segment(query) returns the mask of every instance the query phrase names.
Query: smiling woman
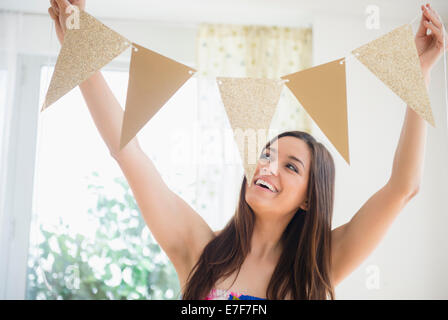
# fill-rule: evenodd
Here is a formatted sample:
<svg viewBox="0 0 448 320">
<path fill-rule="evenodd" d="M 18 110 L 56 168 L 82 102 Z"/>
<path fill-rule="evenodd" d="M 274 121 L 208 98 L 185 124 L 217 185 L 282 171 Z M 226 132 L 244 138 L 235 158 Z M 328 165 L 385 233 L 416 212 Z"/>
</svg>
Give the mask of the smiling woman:
<svg viewBox="0 0 448 320">
<path fill-rule="evenodd" d="M 334 288 L 369 256 L 378 245 L 393 221 L 406 205 L 418 192 L 422 175 L 426 136 L 426 123 L 411 108 L 407 109 L 389 180 L 386 184 L 368 199 L 348 223 L 332 230 L 335 178 L 335 165 L 330 152 L 311 135 L 300 131 L 287 131 L 273 138 L 265 147 L 251 181 L 242 180 L 237 209 L 223 230 L 214 232 L 199 214 L 167 186 L 152 161 L 141 149 L 136 136 L 124 149 L 119 149 L 120 130 L 123 119 L 123 111 L 100 72 L 97 72 L 79 86 L 94 121 L 112 156 L 126 177 L 145 222 L 159 245 L 164 250 L 176 269 L 182 289 L 182 298 L 188 300 L 221 297 L 283 299 L 335 299 Z M 429 5 L 423 8 L 420 27 L 415 38 L 415 43 L 420 55 L 422 72 L 428 86 L 431 69 L 443 52 L 441 24 Z M 48 11 L 56 24 L 59 40 L 64 38 L 64 17 L 59 15 L 70 3 L 66 0 L 57 0 Z M 85 1 L 79 0 L 78 4 L 85 6 Z"/>
<path fill-rule="evenodd" d="M 216 291 L 227 293 L 223 297 L 232 297 L 228 292 L 243 292 L 250 297 L 274 299 L 335 299 L 334 287 L 362 263 L 380 242 L 393 221 L 406 205 L 418 192 L 422 174 L 426 135 L 426 123 L 413 110 L 407 107 L 404 123 L 395 156 L 389 181 L 362 206 L 349 222 L 332 230 L 335 172 L 333 158 L 325 147 L 308 134 L 296 131 L 282 133 L 267 144 L 259 162 L 253 179 L 248 185 L 245 177 L 242 183 L 236 213 L 222 231 L 198 241 L 203 244 L 189 256 L 187 273 L 179 273 L 181 281 L 185 280 L 183 299 L 214 299 Z M 435 12 L 428 6 L 423 6 L 420 27 L 416 34 L 415 41 L 420 57 L 422 72 L 428 86 L 430 71 L 444 50 L 442 28 Z"/>
<path fill-rule="evenodd" d="M 247 187 L 247 179 L 243 179 L 236 213 L 219 235 L 207 244 L 192 271 L 184 291 L 183 299 L 199 299 L 207 296 L 214 286 L 226 288 L 231 292 L 241 292 L 254 297 L 262 297 L 266 295 L 268 299 L 319 299 L 334 298 L 334 292 L 330 274 L 331 242 L 331 223 L 333 211 L 335 169 L 332 156 L 324 146 L 307 133 L 298 131 L 281 133 L 266 145 L 265 150 L 270 150 L 269 161 L 264 150 L 251 184 Z M 274 191 L 258 186 L 264 182 L 275 189 Z M 266 245 L 266 237 L 270 241 Z"/>
</svg>

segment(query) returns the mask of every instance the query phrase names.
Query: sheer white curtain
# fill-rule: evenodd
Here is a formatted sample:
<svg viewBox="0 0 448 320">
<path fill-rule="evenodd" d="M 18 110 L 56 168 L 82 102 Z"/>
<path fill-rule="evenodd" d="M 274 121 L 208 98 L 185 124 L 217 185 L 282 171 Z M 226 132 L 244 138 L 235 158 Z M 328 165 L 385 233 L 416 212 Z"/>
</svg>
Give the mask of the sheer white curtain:
<svg viewBox="0 0 448 320">
<path fill-rule="evenodd" d="M 197 179 L 198 185 L 196 189 L 197 209 L 214 230 L 221 229 L 234 213 L 236 206 L 244 172 L 240 161 L 238 152 L 216 83 L 216 77 L 253 77 L 277 79 L 281 76 L 311 67 L 312 61 L 312 28 L 291 28 L 277 27 L 200 24 L 197 40 L 198 98 L 197 120 L 198 128 L 198 154 Z M 288 89 L 284 87 L 276 113 L 270 127 L 279 132 L 290 130 L 300 130 L 312 133 L 313 127 L 309 117 Z"/>
<path fill-rule="evenodd" d="M 17 61 L 17 41 L 22 29 L 22 14 L 4 11 L 0 11 L 0 151 L 0 190 L 3 191 L 3 182 L 5 177 L 6 169 L 4 166 L 6 154 L 8 137 L 11 128 L 9 126 L 12 106 L 15 89 L 15 81 Z M 0 196 L 0 204 L 2 198 Z"/>
<path fill-rule="evenodd" d="M 6 232 L 9 227 L 10 221 L 5 209 L 6 177 L 8 170 L 6 166 L 9 146 L 9 139 L 12 128 L 10 126 L 15 92 L 18 45 L 18 40 L 22 30 L 22 21 L 23 17 L 21 13 L 16 13 L 0 10 L 0 261 L 4 261 L 3 258 L 7 256 L 7 249 L 10 233 Z M 0 277 L 6 276 L 3 268 L 6 268 L 7 263 L 0 263 Z M 0 279 L 0 298 L 5 294 L 2 289 L 5 279 Z"/>
</svg>

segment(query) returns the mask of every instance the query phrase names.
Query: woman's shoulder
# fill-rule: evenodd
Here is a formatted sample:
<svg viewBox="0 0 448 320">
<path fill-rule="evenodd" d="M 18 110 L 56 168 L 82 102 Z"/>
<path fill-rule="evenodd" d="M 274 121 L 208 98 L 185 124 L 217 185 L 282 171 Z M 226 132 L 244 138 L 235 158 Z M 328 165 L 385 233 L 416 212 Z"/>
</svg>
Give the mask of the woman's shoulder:
<svg viewBox="0 0 448 320">
<path fill-rule="evenodd" d="M 180 283 L 182 287 L 184 286 L 189 275 L 192 269 L 196 263 L 199 259 L 202 253 L 204 248 L 207 244 L 210 240 L 211 241 L 213 236 L 209 233 L 207 237 L 208 238 L 203 238 L 202 245 L 199 249 L 199 246 L 196 250 L 192 251 L 194 253 L 189 257 L 192 257 L 182 264 L 181 267 L 176 268 Z M 215 237 L 223 230 L 215 230 L 217 231 L 212 231 Z"/>
</svg>

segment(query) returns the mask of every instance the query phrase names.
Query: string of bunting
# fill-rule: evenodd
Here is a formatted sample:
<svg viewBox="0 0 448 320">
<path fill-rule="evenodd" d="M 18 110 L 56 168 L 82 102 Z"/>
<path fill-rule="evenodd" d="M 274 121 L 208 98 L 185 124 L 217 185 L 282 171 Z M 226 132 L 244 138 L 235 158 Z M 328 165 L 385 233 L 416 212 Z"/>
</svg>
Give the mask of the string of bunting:
<svg viewBox="0 0 448 320">
<path fill-rule="evenodd" d="M 277 80 L 257 78 L 240 78 L 220 77 L 216 78 L 223 104 L 233 130 L 268 130 L 284 85 L 289 89 L 348 164 L 350 164 L 347 107 L 346 76 L 346 62 L 350 57 L 355 57 L 380 80 L 385 84 L 419 115 L 435 128 L 435 123 L 414 40 L 411 24 L 405 24 L 350 52 L 353 56 L 336 60 L 283 76 Z M 106 26 L 83 10 L 79 10 L 80 28 L 67 30 L 55 67 L 41 112 L 89 77 L 127 49 L 132 48 L 127 94 L 120 143 L 121 150 L 166 103 L 197 70 L 132 42 Z M 252 180 L 257 161 L 250 161 L 243 144 L 239 143 L 238 146 L 248 183 Z M 262 138 L 257 142 L 263 146 L 265 142 Z"/>
</svg>

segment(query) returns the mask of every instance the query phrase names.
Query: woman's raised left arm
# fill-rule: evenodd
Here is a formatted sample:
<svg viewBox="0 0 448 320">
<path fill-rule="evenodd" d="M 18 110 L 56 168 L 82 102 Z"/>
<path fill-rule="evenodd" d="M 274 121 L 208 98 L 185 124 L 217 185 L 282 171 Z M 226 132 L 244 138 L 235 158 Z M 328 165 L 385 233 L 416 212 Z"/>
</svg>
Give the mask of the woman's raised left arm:
<svg viewBox="0 0 448 320">
<path fill-rule="evenodd" d="M 333 286 L 337 284 L 361 264 L 370 254 L 380 242 L 390 225 L 409 200 L 417 194 L 422 177 L 427 129 L 427 123 L 408 106 L 406 109 L 406 113 L 398 145 L 395 153 L 391 175 L 387 184 L 369 198 L 349 222 L 337 228 L 332 231 L 332 276 Z M 444 43 L 443 35 L 444 29 L 434 10 L 428 5 L 422 7 L 422 17 L 419 29 L 415 37 L 415 41 L 426 86 L 429 87 L 431 69 L 443 53 Z M 431 34 L 427 35 L 427 29 L 431 29 Z"/>
<path fill-rule="evenodd" d="M 393 188 L 397 192 L 404 192 L 404 196 L 411 197 L 416 194 L 419 188 L 423 171 L 423 163 L 425 152 L 425 145 L 427 129 L 426 122 L 411 109 L 407 107 L 406 114 L 399 141 L 395 155 L 391 177 L 389 181 Z M 443 26 L 436 12 L 427 3 L 426 7 L 422 5 L 422 17 L 419 29 L 415 37 L 415 42 L 419 57 L 422 71 L 427 88 L 429 86 L 431 69 L 443 53 L 444 40 L 443 36 L 444 30 Z M 431 34 L 427 36 L 427 29 L 431 29 Z"/>
</svg>

